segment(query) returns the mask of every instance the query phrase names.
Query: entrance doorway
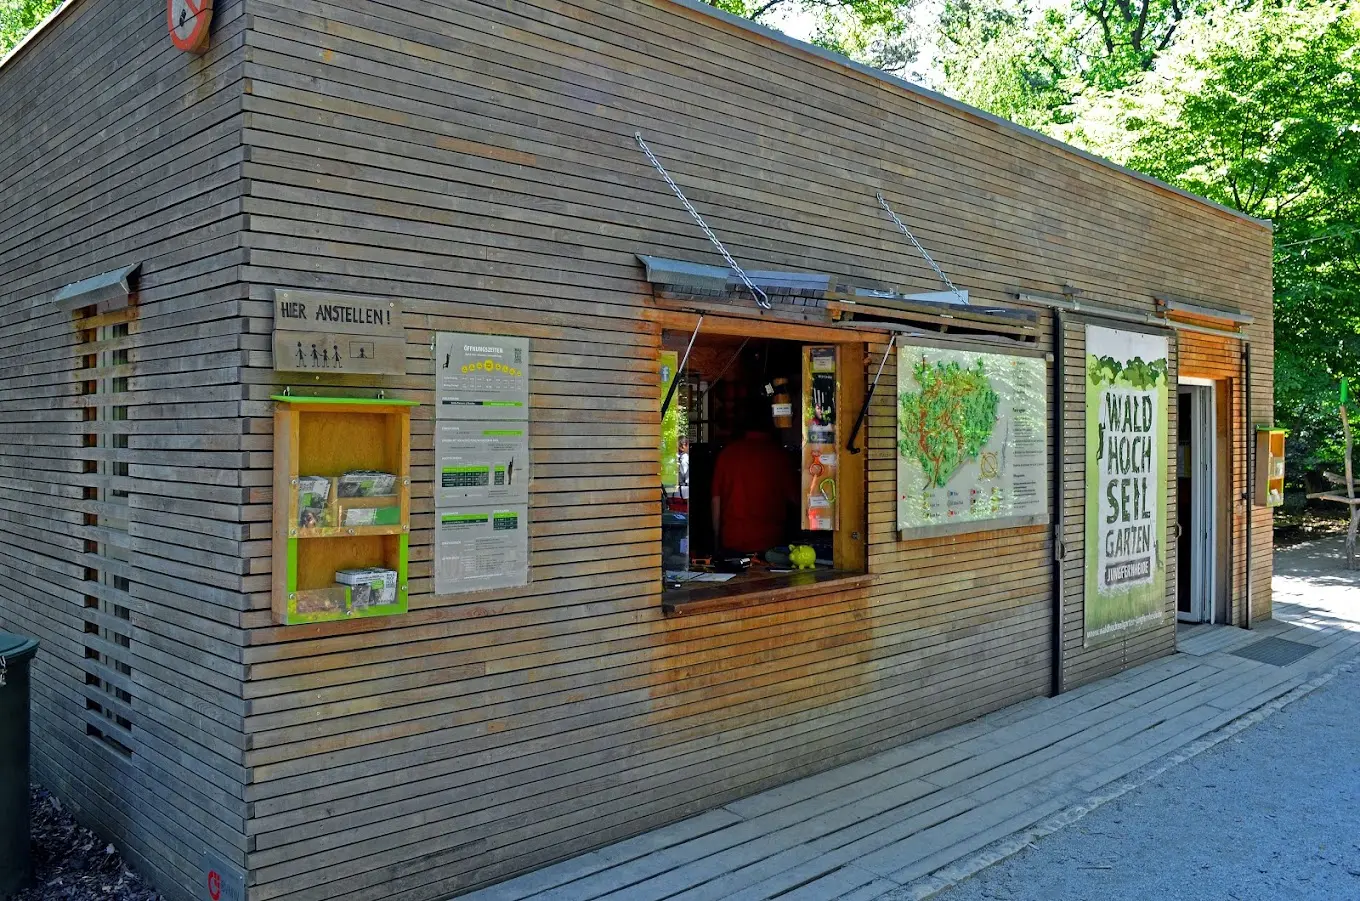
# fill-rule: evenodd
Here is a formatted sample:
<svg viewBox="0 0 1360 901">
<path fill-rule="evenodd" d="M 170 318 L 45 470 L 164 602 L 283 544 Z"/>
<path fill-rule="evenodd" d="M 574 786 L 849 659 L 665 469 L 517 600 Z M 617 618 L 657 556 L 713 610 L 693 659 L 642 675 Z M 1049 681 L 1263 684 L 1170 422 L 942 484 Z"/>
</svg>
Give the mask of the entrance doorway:
<svg viewBox="0 0 1360 901">
<path fill-rule="evenodd" d="M 1197 623 L 1214 621 L 1216 589 L 1216 525 L 1217 439 L 1214 383 L 1210 381 L 1182 378 L 1180 382 L 1178 396 L 1177 501 L 1178 544 L 1177 591 L 1178 620 Z"/>
</svg>

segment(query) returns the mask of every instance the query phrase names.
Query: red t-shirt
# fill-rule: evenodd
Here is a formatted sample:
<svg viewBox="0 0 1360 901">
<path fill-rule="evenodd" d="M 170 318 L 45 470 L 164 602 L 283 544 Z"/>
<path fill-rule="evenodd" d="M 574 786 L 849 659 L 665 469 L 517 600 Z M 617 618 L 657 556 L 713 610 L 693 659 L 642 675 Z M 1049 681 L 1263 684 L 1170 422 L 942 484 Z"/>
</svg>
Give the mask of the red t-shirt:
<svg viewBox="0 0 1360 901">
<path fill-rule="evenodd" d="M 712 486 L 712 496 L 718 500 L 723 548 L 733 551 L 759 553 L 783 543 L 789 507 L 797 501 L 799 481 L 791 459 L 773 437 L 762 433 L 751 433 L 726 447 L 717 458 Z"/>
</svg>

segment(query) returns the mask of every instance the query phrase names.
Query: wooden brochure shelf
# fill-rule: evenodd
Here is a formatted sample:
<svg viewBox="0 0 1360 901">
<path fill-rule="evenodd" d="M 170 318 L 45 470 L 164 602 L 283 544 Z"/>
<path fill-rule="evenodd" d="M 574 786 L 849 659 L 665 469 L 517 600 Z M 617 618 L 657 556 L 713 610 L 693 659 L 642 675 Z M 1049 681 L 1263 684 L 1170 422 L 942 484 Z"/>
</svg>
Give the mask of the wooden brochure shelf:
<svg viewBox="0 0 1360 901">
<path fill-rule="evenodd" d="M 410 526 L 410 412 L 411 402 L 367 399 L 293 397 L 276 395 L 274 452 L 273 609 L 275 622 L 287 625 L 406 613 L 408 602 L 408 545 Z"/>
</svg>

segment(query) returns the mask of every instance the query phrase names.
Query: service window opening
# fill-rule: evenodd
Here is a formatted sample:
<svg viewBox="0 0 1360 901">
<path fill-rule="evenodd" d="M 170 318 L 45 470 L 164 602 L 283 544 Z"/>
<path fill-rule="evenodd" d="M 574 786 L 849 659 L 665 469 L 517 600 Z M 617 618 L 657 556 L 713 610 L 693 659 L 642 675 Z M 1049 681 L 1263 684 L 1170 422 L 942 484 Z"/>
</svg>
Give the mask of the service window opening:
<svg viewBox="0 0 1360 901">
<path fill-rule="evenodd" d="M 847 467 L 843 448 L 863 397 L 847 397 L 846 366 L 863 366 L 863 344 L 822 344 L 700 331 L 683 371 L 677 371 L 692 334 L 664 330 L 660 365 L 662 402 L 676 378 L 675 391 L 662 419 L 661 458 L 663 549 L 663 590 L 669 599 L 699 593 L 706 595 L 754 592 L 864 570 L 861 554 L 845 552 L 837 533 L 853 530 L 857 541 L 863 534 L 862 514 L 863 474 L 861 466 Z M 847 480 L 843 471 L 852 468 L 857 477 Z"/>
</svg>

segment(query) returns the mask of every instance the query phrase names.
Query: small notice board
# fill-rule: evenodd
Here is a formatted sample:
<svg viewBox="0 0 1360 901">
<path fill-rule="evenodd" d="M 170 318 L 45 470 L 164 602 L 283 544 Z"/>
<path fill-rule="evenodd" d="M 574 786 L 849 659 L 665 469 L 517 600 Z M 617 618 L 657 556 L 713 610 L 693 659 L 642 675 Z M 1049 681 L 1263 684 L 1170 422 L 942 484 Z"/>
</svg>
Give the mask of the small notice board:
<svg viewBox="0 0 1360 901">
<path fill-rule="evenodd" d="M 506 336 L 440 333 L 435 336 L 436 421 L 435 426 L 435 593 L 445 595 L 520 586 L 528 583 L 529 484 L 532 476 L 529 454 L 529 339 Z"/>
</svg>

